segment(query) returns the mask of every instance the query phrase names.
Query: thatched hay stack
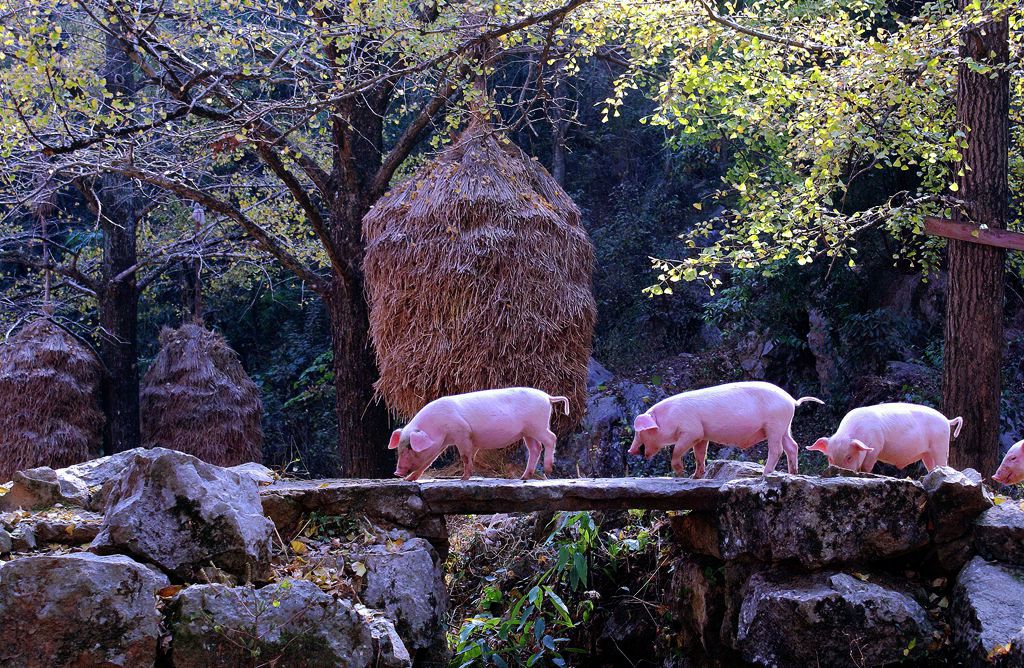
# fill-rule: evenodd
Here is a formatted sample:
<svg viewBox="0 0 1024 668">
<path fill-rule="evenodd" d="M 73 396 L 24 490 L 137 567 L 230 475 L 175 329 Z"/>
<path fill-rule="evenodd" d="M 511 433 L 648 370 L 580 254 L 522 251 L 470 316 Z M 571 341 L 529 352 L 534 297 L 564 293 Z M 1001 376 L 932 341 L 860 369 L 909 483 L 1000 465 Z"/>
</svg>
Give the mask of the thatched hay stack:
<svg viewBox="0 0 1024 668">
<path fill-rule="evenodd" d="M 93 352 L 65 330 L 46 317 L 41 317 L 27 325 L 0 345 L 0 480 L 9 480 L 15 471 L 41 466 L 62 467 L 85 461 L 99 454 L 104 420 L 98 393 L 102 375 L 101 363 Z"/>
<path fill-rule="evenodd" d="M 263 436 L 261 424 L 262 406 L 257 387 L 247 375 L 236 354 L 221 336 L 196 324 L 186 324 L 177 329 L 164 328 L 160 335 L 161 348 L 143 380 L 140 399 L 142 443 L 147 447 L 165 447 L 188 453 L 214 465 L 229 466 L 260 460 Z"/>
<path fill-rule="evenodd" d="M 552 421 L 563 435 L 578 423 L 585 409 L 587 366 L 596 311 L 590 283 L 594 251 L 572 200 L 543 167 L 494 130 L 488 122 L 477 116 L 454 144 L 379 201 L 362 221 L 367 248 L 364 264 L 371 310 L 370 325 L 381 373 L 375 388 L 394 412 L 408 419 L 427 402 L 444 395 L 482 389 L 523 385 L 570 397 L 571 416 Z"/>
</svg>

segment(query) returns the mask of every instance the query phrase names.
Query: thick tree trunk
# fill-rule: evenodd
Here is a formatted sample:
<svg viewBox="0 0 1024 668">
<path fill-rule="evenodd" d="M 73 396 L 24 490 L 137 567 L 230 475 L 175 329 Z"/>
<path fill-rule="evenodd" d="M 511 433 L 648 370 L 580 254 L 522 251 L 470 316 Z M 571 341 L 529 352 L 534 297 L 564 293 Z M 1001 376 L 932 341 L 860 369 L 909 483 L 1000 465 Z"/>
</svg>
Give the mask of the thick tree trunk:
<svg viewBox="0 0 1024 668">
<path fill-rule="evenodd" d="M 959 469 L 970 467 L 990 476 L 998 465 L 999 414 L 1003 335 L 1004 250 L 951 239 L 948 248 L 949 276 L 942 389 L 944 409 L 948 417 L 963 416 L 964 422 L 960 437 L 951 446 L 951 465 Z M 963 157 L 963 174 L 958 177 L 958 193 L 965 203 L 964 211 L 955 211 L 954 219 L 995 228 L 1005 228 L 1008 215 L 1008 131 L 1009 83 L 1005 68 L 995 75 L 973 72 L 964 63 L 958 70 L 957 124 L 966 130 L 968 146 Z M 979 25 L 964 35 L 960 56 L 990 65 L 1005 65 L 1008 60 L 1008 24 L 1005 17 Z M 960 0 L 961 8 L 970 0 Z"/>
<path fill-rule="evenodd" d="M 106 374 L 103 390 L 103 400 L 106 422 L 104 437 L 104 451 L 108 454 L 139 446 L 139 391 L 137 337 L 137 309 L 138 299 L 134 272 L 118 280 L 114 278 L 136 265 L 136 240 L 137 194 L 132 182 L 118 175 L 108 174 L 102 178 L 97 192 L 102 214 L 100 218 L 103 235 L 102 273 L 98 301 L 100 327 L 99 350 Z M 107 90 L 120 99 L 133 99 L 137 89 L 132 65 L 116 39 L 108 37 L 104 72 Z"/>
<path fill-rule="evenodd" d="M 327 301 L 332 330 L 336 402 L 342 475 L 346 477 L 391 477 L 395 464 L 394 455 L 387 448 L 389 422 L 385 406 L 374 401 L 373 384 L 378 376 L 375 357 L 369 335 L 369 308 L 365 297 L 362 266 L 365 249 L 362 239 L 362 218 L 371 206 L 370 183 L 382 163 L 383 119 L 390 93 L 388 89 L 376 89 L 359 99 L 340 103 L 332 130 L 334 146 L 334 171 L 332 175 L 336 190 L 330 209 L 331 242 L 340 266 L 333 266 L 334 274 Z"/>
<path fill-rule="evenodd" d="M 334 364 L 334 379 L 341 465 L 340 475 L 344 477 L 370 478 L 391 477 L 395 464 L 393 453 L 387 449 L 389 421 L 385 406 L 374 401 L 373 385 L 378 375 L 375 359 L 369 338 L 368 308 L 360 284 L 357 296 L 350 296 L 345 287 L 334 284 L 331 296 L 326 300 L 331 324 Z"/>
</svg>

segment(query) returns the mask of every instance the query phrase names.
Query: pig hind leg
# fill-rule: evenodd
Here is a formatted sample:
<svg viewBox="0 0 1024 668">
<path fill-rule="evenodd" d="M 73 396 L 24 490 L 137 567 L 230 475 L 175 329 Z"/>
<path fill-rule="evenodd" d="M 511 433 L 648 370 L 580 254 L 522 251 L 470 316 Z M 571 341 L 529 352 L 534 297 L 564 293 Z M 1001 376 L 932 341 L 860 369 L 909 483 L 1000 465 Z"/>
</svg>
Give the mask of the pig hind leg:
<svg viewBox="0 0 1024 668">
<path fill-rule="evenodd" d="M 798 474 L 798 458 L 799 448 L 797 443 L 792 436 L 791 432 L 787 432 L 782 442 L 782 447 L 786 457 L 787 465 L 787 469 L 790 474 Z"/>
<path fill-rule="evenodd" d="M 768 474 L 774 472 L 783 453 L 789 446 L 786 442 L 788 435 L 788 428 L 784 431 L 775 431 L 766 429 L 768 445 L 768 453 L 764 469 L 764 474 Z M 789 461 L 791 470 L 795 463 L 795 459 Z"/>
<path fill-rule="evenodd" d="M 950 439 L 950 431 L 947 425 L 946 429 L 940 430 L 939 434 L 932 438 L 926 456 L 922 458 L 929 471 L 936 466 L 948 466 Z M 928 464 L 928 459 L 925 457 L 930 457 L 932 461 L 931 467 Z"/>
<path fill-rule="evenodd" d="M 544 453 L 543 470 L 546 475 L 551 475 L 553 467 L 553 462 L 557 440 L 557 436 L 548 429 L 537 438 L 544 447 Z"/>
<path fill-rule="evenodd" d="M 523 441 L 527 448 L 528 452 L 528 457 L 526 467 L 521 477 L 524 481 L 530 479 L 533 475 L 541 454 L 541 444 L 535 439 L 528 437 L 524 437 Z"/>
<path fill-rule="evenodd" d="M 698 479 L 703 477 L 705 472 L 705 466 L 709 441 L 704 440 L 697 443 L 693 448 L 696 466 L 693 478 Z"/>
</svg>

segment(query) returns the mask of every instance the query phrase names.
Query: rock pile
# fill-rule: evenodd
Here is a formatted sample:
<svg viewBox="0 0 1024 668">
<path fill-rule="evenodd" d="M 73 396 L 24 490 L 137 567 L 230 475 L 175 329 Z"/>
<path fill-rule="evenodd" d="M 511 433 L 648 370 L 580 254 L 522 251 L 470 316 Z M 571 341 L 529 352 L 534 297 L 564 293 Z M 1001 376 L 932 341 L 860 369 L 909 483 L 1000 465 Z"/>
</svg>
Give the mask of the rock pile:
<svg viewBox="0 0 1024 668">
<path fill-rule="evenodd" d="M 1 499 L 0 552 L 13 554 L 0 567 L 0 664 L 29 668 L 57 666 L 200 666 L 289 665 L 399 668 L 412 665 L 406 637 L 414 651 L 437 648 L 428 638 L 436 635 L 446 610 L 442 583 L 436 583 L 436 555 L 423 540 L 411 539 L 398 554 L 367 545 L 368 585 L 364 601 L 383 609 L 373 610 L 308 581 L 289 577 L 281 561 L 295 555 L 275 543 L 275 526 L 263 513 L 259 487 L 274 480 L 272 472 L 253 463 L 227 470 L 179 452 L 157 448 L 140 449 L 56 471 L 44 467 L 18 473 Z M 403 574 L 413 584 L 402 587 Z"/>
</svg>

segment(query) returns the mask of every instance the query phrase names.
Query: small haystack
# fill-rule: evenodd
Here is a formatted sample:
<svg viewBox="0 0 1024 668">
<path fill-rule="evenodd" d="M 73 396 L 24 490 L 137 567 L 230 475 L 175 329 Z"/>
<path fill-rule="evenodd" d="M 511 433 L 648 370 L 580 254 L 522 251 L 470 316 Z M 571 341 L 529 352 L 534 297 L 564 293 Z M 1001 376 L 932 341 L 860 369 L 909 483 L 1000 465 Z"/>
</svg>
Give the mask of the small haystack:
<svg viewBox="0 0 1024 668">
<path fill-rule="evenodd" d="M 221 336 L 196 324 L 186 324 L 177 329 L 165 328 L 160 335 L 161 348 L 143 381 L 140 400 L 142 442 L 145 447 L 165 447 L 184 452 L 216 465 L 229 466 L 260 460 L 263 436 L 261 426 L 262 406 L 257 387 L 247 375 L 236 354 Z"/>
<path fill-rule="evenodd" d="M 381 376 L 375 387 L 392 411 L 408 419 L 426 403 L 443 395 L 489 388 L 527 385 L 570 399 L 571 417 L 554 419 L 555 429 L 563 435 L 578 423 L 585 411 L 587 367 L 596 312 L 590 284 L 594 250 L 581 223 L 579 208 L 547 172 L 477 114 L 456 142 L 382 198 L 363 220 L 367 249 L 364 263 L 371 313 L 371 330 Z"/>
<path fill-rule="evenodd" d="M 95 354 L 68 332 L 45 316 L 30 323 L 0 345 L 0 480 L 9 480 L 15 471 L 41 466 L 63 467 L 85 461 L 99 454 L 104 420 L 98 392 L 102 376 L 102 366 Z"/>
</svg>

